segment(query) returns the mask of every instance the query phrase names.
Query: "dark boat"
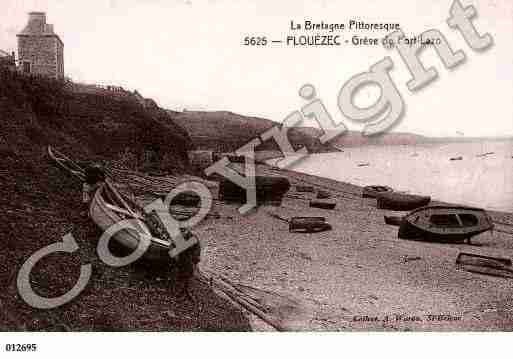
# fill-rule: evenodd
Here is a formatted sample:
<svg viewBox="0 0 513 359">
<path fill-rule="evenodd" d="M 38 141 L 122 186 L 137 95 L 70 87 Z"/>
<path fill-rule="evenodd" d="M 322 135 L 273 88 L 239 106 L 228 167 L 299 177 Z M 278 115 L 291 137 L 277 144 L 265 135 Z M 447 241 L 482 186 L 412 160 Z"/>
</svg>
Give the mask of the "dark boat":
<svg viewBox="0 0 513 359">
<path fill-rule="evenodd" d="M 301 185 L 296 185 L 295 188 L 296 188 L 296 192 L 303 192 L 312 193 L 314 192 L 314 188 L 313 186 Z"/>
<path fill-rule="evenodd" d="M 324 217 L 292 217 L 289 222 L 289 232 L 298 232 L 313 233 L 331 230 L 332 226 L 328 223 Z"/>
<path fill-rule="evenodd" d="M 454 157 L 450 158 L 450 161 L 456 161 L 461 160 L 464 158 L 461 156 L 457 156 L 459 157 Z"/>
<path fill-rule="evenodd" d="M 470 253 L 460 252 L 456 260 L 456 265 L 458 269 L 465 270 L 474 273 L 482 274 L 500 277 L 513 279 L 513 267 L 512 260 L 508 258 L 487 256 Z"/>
<path fill-rule="evenodd" d="M 385 224 L 397 226 L 400 226 L 401 222 L 402 222 L 403 218 L 402 216 L 384 216 L 384 218 Z"/>
<path fill-rule="evenodd" d="M 330 192 L 323 190 L 318 190 L 317 195 L 317 199 L 327 199 L 331 197 L 331 196 Z"/>
<path fill-rule="evenodd" d="M 328 209 L 330 210 L 335 208 L 336 206 L 336 202 L 331 200 L 312 200 L 309 202 L 309 206 L 311 207 L 324 209 Z"/>
<path fill-rule="evenodd" d="M 393 190 L 391 187 L 378 185 L 373 185 L 369 186 L 365 186 L 362 191 L 362 197 L 365 198 L 375 198 L 381 193 L 388 192 L 392 192 Z"/>
<path fill-rule="evenodd" d="M 398 231 L 398 237 L 404 239 L 414 239 L 421 238 L 430 240 L 447 241 L 457 241 L 470 240 L 471 237 L 490 230 L 494 227 L 492 219 L 485 210 L 477 208 L 467 207 L 435 206 L 428 206 L 413 211 L 403 218 Z"/>
<path fill-rule="evenodd" d="M 421 207 L 428 205 L 432 199 L 428 196 L 413 195 L 395 192 L 382 192 L 377 197 L 377 209 L 384 209 L 400 211 L 409 211 Z"/>
<path fill-rule="evenodd" d="M 285 194 L 290 188 L 290 184 L 287 178 L 282 176 L 255 176 L 256 198 L 258 205 L 263 204 L 280 205 Z M 219 199 L 227 202 L 242 203 L 246 203 L 246 189 L 241 187 L 228 179 L 221 179 L 219 186 Z"/>
</svg>

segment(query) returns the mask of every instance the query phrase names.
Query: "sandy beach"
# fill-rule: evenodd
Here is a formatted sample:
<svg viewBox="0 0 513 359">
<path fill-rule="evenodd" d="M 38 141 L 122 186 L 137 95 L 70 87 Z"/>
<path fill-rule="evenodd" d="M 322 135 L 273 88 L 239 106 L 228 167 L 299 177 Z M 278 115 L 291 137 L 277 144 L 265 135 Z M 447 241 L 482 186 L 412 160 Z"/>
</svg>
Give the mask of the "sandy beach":
<svg viewBox="0 0 513 359">
<path fill-rule="evenodd" d="M 220 215 L 220 219 L 208 219 L 195 229 L 204 246 L 201 268 L 224 274 L 232 280 L 286 295 L 301 302 L 305 313 L 290 324 L 290 330 L 299 330 L 446 331 L 507 331 L 513 329 L 513 282 L 507 279 L 466 272 L 456 268 L 455 261 L 459 251 L 513 258 L 513 245 L 510 234 L 488 232 L 473 238 L 473 244 L 448 244 L 401 240 L 397 238 L 397 227 L 384 224 L 383 215 L 398 215 L 402 213 L 377 209 L 374 199 L 360 198 L 361 187 L 286 170 L 277 170 L 259 164 L 256 174 L 279 174 L 288 176 L 292 186 L 281 207 L 262 206 L 254 213 L 243 216 L 238 213 L 236 205 L 216 203 L 215 209 Z M 297 216 L 324 216 L 332 226 L 333 230 L 315 234 L 289 233 L 287 224 L 267 214 L 273 213 L 286 218 Z M 337 198 L 336 210 L 308 208 L 308 199 L 315 194 L 295 193 L 294 185 L 307 183 L 329 191 Z M 271 330 L 267 324 L 250 315 L 252 330 Z M 492 212 L 493 219 L 513 224 L 513 214 Z"/>
<path fill-rule="evenodd" d="M 280 206 L 261 206 L 252 214 L 240 215 L 237 205 L 215 200 L 213 210 L 219 216 L 209 216 L 192 230 L 203 243 L 201 269 L 224 275 L 234 282 L 284 295 L 300 303 L 301 313 L 285 323 L 287 330 L 316 331 L 420 331 L 510 331 L 513 327 L 513 282 L 509 279 L 466 272 L 456 268 L 455 259 L 460 251 L 513 258 L 511 235 L 494 231 L 475 236 L 472 244 L 445 244 L 397 239 L 397 227 L 384 224 L 383 215 L 399 215 L 404 213 L 376 209 L 376 200 L 361 198 L 361 187 L 286 170 L 277 170 L 265 165 L 257 165 L 257 174 L 278 174 L 288 178 L 292 186 Z M 142 261 L 120 268 L 109 267 L 98 258 L 96 248 L 101 232 L 82 209 L 76 206 L 81 188 L 73 178 L 62 176 L 61 170 L 46 165 L 49 172 L 44 178 L 52 179 L 52 186 L 67 191 L 39 191 L 40 207 L 11 208 L 6 211 L 11 232 L 5 245 L 15 254 L 3 257 L 2 265 L 6 288 L 1 297 L 4 308 L 0 322 L 4 330 L 39 331 L 275 331 L 273 327 L 219 295 L 207 284 L 193 279 L 190 288 L 191 299 L 183 295 L 184 281 L 175 270 Z M 32 309 L 20 297 L 16 287 L 16 275 L 23 261 L 37 250 L 58 240 L 70 230 L 81 249 L 73 256 L 62 254 L 49 256 L 32 272 L 32 286 L 42 295 L 52 297 L 66 293 L 75 283 L 81 265 L 91 263 L 94 271 L 86 289 L 70 303 L 51 310 Z M 289 224 L 269 215 L 287 218 L 298 216 L 324 216 L 332 226 L 333 230 L 314 234 L 289 233 Z M 308 201 L 316 193 L 297 193 L 296 184 L 307 184 L 330 192 L 337 203 L 335 210 L 309 208 Z M 513 223 L 513 214 L 490 212 L 495 221 Z"/>
</svg>

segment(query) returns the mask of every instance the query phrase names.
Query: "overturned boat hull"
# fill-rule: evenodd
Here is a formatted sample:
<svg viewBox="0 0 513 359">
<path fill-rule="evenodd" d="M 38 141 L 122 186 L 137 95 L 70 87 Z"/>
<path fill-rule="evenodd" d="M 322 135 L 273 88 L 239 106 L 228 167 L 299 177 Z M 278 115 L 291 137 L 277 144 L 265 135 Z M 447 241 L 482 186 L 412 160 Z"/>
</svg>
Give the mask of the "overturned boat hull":
<svg viewBox="0 0 513 359">
<path fill-rule="evenodd" d="M 295 233 L 293 232 L 314 233 L 321 232 L 331 230 L 332 226 L 328 223 L 324 217 L 292 217 L 289 223 L 289 232 Z"/>
<path fill-rule="evenodd" d="M 322 190 L 318 190 L 316 198 L 319 199 L 327 199 L 331 198 L 331 193 L 327 191 Z"/>
<path fill-rule="evenodd" d="M 255 183 L 256 199 L 258 204 L 268 204 L 277 206 L 281 205 L 284 196 L 289 190 L 291 185 L 287 177 L 280 176 L 255 176 Z M 247 203 L 247 197 L 246 189 L 241 187 L 230 180 L 226 179 L 221 179 L 219 186 L 219 199 L 227 202 L 236 203 Z"/>
<path fill-rule="evenodd" d="M 391 187 L 378 185 L 374 185 L 370 186 L 365 186 L 362 191 L 362 197 L 365 198 L 377 198 L 379 194 L 388 192 L 392 192 L 393 190 Z"/>
<path fill-rule="evenodd" d="M 430 203 L 431 199 L 429 196 L 424 196 L 412 195 L 394 192 L 385 192 L 379 194 L 377 198 L 377 209 L 384 209 L 400 211 L 408 211 L 425 206 L 426 206 Z"/>
<path fill-rule="evenodd" d="M 336 202 L 331 200 L 312 200 L 309 202 L 309 206 L 313 208 L 317 208 L 330 210 L 335 209 L 336 205 Z"/>
</svg>

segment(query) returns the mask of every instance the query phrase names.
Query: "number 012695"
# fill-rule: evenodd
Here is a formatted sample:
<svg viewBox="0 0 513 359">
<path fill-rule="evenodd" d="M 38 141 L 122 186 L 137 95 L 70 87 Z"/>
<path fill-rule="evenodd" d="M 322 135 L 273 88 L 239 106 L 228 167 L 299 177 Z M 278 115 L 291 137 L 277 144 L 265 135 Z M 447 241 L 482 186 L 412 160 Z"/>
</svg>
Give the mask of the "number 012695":
<svg viewBox="0 0 513 359">
<path fill-rule="evenodd" d="M 5 351 L 10 352 L 35 352 L 37 349 L 37 344 L 23 344 L 7 343 L 9 344 L 5 344 Z"/>
</svg>

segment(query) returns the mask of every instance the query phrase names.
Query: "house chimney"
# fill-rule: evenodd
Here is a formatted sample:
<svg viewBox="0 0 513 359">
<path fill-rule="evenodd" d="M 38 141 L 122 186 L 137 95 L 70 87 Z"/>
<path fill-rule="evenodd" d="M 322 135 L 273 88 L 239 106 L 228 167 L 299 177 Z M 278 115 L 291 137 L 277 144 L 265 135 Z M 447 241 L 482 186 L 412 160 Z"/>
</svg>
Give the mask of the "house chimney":
<svg viewBox="0 0 513 359">
<path fill-rule="evenodd" d="M 46 18 L 46 14 L 43 12 L 30 12 L 28 21 L 27 25 L 23 31 L 23 33 L 27 32 L 29 33 L 36 34 L 43 33 L 45 30 Z"/>
<path fill-rule="evenodd" d="M 46 16 L 45 12 L 29 12 L 29 21 L 40 21 L 44 23 L 46 23 Z"/>
</svg>

